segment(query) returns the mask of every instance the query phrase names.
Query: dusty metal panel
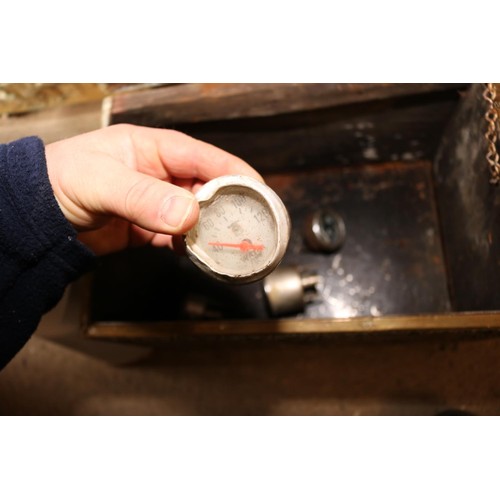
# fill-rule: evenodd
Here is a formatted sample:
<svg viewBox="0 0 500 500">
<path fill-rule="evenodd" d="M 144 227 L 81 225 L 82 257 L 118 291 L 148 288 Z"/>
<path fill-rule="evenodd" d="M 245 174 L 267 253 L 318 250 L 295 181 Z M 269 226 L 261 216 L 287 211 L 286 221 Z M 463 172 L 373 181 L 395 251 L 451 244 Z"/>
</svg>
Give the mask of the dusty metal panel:
<svg viewBox="0 0 500 500">
<path fill-rule="evenodd" d="M 314 165 L 349 165 L 395 161 L 431 160 L 434 156 L 442 133 L 465 85 L 461 84 L 186 84 L 114 96 L 109 101 L 109 123 L 132 123 L 148 126 L 177 129 L 220 147 L 246 160 L 262 173 L 298 170 Z"/>
<path fill-rule="evenodd" d="M 298 264 L 319 272 L 324 280 L 320 300 L 307 307 L 306 317 L 346 317 L 443 312 L 449 310 L 445 268 L 441 249 L 437 216 L 434 200 L 430 164 L 422 162 L 410 164 L 399 163 L 353 168 L 335 168 L 302 173 L 289 176 L 270 176 L 269 183 L 279 192 L 288 208 L 295 228 L 283 263 Z M 347 234 L 345 244 L 336 254 L 324 254 L 310 251 L 304 243 L 302 229 L 305 217 L 317 208 L 333 208 L 344 218 Z"/>
<path fill-rule="evenodd" d="M 443 242 L 449 273 L 450 293 L 453 305 L 458 310 L 500 310 L 500 188 L 489 183 L 490 175 L 486 159 L 485 123 L 486 102 L 482 99 L 483 84 L 475 84 L 459 106 L 453 119 L 443 137 L 435 163 L 435 179 Z"/>
<path fill-rule="evenodd" d="M 445 271 L 440 244 L 429 164 L 424 162 L 411 164 L 393 164 L 361 167 L 319 169 L 309 172 L 268 176 L 267 181 L 283 199 L 292 219 L 292 237 L 283 263 L 296 265 L 319 274 L 321 278 L 318 296 L 297 318 L 347 318 L 351 317 L 444 312 L 449 310 Z M 261 284 L 233 286 L 220 283 L 206 276 L 184 258 L 179 258 L 166 249 L 138 249 L 103 259 L 95 274 L 91 313 L 92 321 L 169 321 L 192 319 L 214 321 L 215 331 L 219 320 L 245 318 L 268 319 Z M 303 240 L 302 224 L 309 213 L 320 207 L 336 209 L 346 221 L 347 237 L 344 246 L 335 254 L 311 252 Z M 193 308 L 201 312 L 193 314 Z"/>
</svg>

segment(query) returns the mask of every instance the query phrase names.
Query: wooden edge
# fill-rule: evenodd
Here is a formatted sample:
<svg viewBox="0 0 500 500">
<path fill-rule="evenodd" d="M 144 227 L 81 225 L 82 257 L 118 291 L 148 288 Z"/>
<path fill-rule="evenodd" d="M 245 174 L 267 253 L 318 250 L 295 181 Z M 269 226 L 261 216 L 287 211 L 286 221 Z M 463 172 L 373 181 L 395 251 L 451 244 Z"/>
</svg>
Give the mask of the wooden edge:
<svg viewBox="0 0 500 500">
<path fill-rule="evenodd" d="M 474 335 L 478 332 L 500 332 L 500 312 L 482 312 L 480 313 L 452 313 L 429 315 L 370 317 L 361 317 L 345 319 L 288 319 L 264 320 L 193 321 L 139 322 L 98 322 L 89 325 L 86 332 L 87 337 L 98 339 L 133 341 L 170 341 L 185 337 L 198 338 L 215 336 L 220 337 L 267 337 L 271 336 L 284 337 L 291 336 L 326 335 L 333 336 L 339 334 L 381 334 L 404 333 L 469 332 Z"/>
<path fill-rule="evenodd" d="M 27 136 L 38 135 L 46 144 L 101 128 L 102 122 L 102 104 L 100 100 L 87 103 L 63 106 L 17 116 L 11 116 L 0 119 L 0 142 L 5 143 Z"/>
<path fill-rule="evenodd" d="M 382 84 L 351 84 L 343 83 L 321 84 L 185 84 L 111 96 L 110 123 L 127 122 L 145 124 L 161 121 L 165 123 L 192 123 L 213 120 L 268 116 L 277 114 L 329 107 L 409 95 L 464 88 L 466 84 Z"/>
</svg>

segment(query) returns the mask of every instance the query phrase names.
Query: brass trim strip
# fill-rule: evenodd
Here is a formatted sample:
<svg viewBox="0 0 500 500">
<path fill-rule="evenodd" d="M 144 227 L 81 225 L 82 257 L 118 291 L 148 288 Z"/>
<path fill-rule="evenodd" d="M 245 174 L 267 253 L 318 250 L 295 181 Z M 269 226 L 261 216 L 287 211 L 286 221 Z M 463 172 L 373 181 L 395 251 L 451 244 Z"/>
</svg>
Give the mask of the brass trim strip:
<svg viewBox="0 0 500 500">
<path fill-rule="evenodd" d="M 410 333 L 443 332 L 456 332 L 500 331 L 500 312 L 482 312 L 480 313 L 453 313 L 426 315 L 403 316 L 365 317 L 342 319 L 297 319 L 251 320 L 203 321 L 128 322 L 97 322 L 89 325 L 86 333 L 89 338 L 123 340 L 171 340 L 178 337 L 215 336 L 280 336 L 295 335 L 361 333 L 366 334 L 404 332 Z"/>
</svg>

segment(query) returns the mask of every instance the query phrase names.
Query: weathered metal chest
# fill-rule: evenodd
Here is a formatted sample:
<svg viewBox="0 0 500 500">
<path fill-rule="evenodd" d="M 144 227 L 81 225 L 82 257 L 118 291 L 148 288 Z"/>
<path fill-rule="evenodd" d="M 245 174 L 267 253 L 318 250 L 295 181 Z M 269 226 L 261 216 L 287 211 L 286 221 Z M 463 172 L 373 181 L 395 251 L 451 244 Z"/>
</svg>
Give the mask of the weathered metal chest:
<svg viewBox="0 0 500 500">
<path fill-rule="evenodd" d="M 403 338 L 417 335 L 488 336 L 500 332 L 500 294 L 497 290 L 500 274 L 499 239 L 499 188 L 489 183 L 484 135 L 486 107 L 481 85 L 441 84 L 191 84 L 164 87 L 111 97 L 108 123 L 129 123 L 178 129 L 241 156 L 260 171 L 286 204 L 292 220 L 292 238 L 283 263 L 317 274 L 322 279 L 314 297 L 299 314 L 274 319 L 267 309 L 261 284 L 234 286 L 212 281 L 184 259 L 165 249 L 137 249 L 102 259 L 93 276 L 82 327 L 89 338 L 146 343 L 181 341 L 201 341 L 339 338 Z M 303 225 L 310 213 L 319 208 L 330 208 L 341 214 L 346 226 L 346 243 L 335 253 L 312 252 L 304 242 Z"/>
</svg>

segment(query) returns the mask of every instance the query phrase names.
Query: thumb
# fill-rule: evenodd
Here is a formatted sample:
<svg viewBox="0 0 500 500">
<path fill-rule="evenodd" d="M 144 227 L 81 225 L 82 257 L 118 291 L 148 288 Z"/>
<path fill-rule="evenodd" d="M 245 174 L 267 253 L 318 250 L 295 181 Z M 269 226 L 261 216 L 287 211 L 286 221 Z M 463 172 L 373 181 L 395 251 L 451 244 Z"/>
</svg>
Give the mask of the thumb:
<svg viewBox="0 0 500 500">
<path fill-rule="evenodd" d="M 198 218 L 199 210 L 198 204 L 192 193 L 179 187 L 139 172 L 122 168 L 116 169 L 109 168 L 106 173 L 108 178 L 99 183 L 97 203 L 102 211 L 116 215 L 129 221 L 147 230 L 159 233 L 172 234 L 181 234 L 186 232 L 194 226 Z"/>
</svg>

